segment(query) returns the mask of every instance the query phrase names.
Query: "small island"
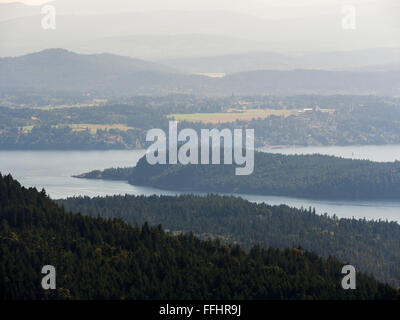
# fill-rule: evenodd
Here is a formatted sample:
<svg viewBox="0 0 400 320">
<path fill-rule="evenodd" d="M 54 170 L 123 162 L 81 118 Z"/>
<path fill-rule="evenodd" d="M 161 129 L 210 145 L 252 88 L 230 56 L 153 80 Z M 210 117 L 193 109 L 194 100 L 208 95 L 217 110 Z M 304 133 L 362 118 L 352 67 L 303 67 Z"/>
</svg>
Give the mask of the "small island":
<svg viewBox="0 0 400 320">
<path fill-rule="evenodd" d="M 112 168 L 102 171 L 98 170 L 74 176 L 78 178 L 128 181 L 132 185 L 150 186 L 163 189 L 194 192 L 231 193 L 262 195 L 287 196 L 313 199 L 358 200 L 376 200 L 381 199 L 400 200 L 400 161 L 383 163 L 364 160 L 355 160 L 323 155 L 286 155 L 255 152 L 255 169 L 253 174 L 248 176 L 235 176 L 235 165 L 149 165 L 144 156 L 134 168 Z"/>
</svg>

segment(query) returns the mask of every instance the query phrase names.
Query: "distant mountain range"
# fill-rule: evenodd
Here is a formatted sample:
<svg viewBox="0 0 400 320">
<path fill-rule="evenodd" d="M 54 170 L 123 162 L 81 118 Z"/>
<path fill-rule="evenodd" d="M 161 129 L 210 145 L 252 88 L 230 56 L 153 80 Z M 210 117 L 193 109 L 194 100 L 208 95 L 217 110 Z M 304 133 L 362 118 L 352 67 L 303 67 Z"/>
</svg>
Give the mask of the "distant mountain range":
<svg viewBox="0 0 400 320">
<path fill-rule="evenodd" d="M 194 0 L 189 5 L 183 0 L 170 0 L 167 6 L 162 0 L 150 0 L 142 3 L 117 0 L 111 4 L 108 0 L 56 0 L 48 3 L 55 6 L 57 14 L 57 29 L 50 31 L 41 29 L 41 6 L 29 6 L 16 2 L 0 5 L 0 57 L 18 56 L 53 48 L 62 48 L 84 54 L 110 53 L 150 61 L 156 61 L 186 73 L 224 73 L 229 74 L 247 71 L 309 69 L 355 71 L 389 71 L 400 68 L 400 25 L 394 13 L 400 8 L 397 1 L 388 0 L 383 4 L 359 4 L 357 8 L 357 29 L 352 31 L 341 29 L 341 6 L 336 3 L 301 6 L 297 5 L 287 9 L 262 3 L 256 0 L 250 0 L 241 8 L 229 4 L 229 0 L 219 2 Z"/>
<path fill-rule="evenodd" d="M 398 19 L 391 18 L 391 9 L 380 13 L 359 5 L 357 13 L 357 28 L 353 30 L 345 30 L 340 26 L 343 18 L 340 5 L 319 5 L 285 10 L 277 11 L 270 7 L 263 16 L 243 10 L 217 10 L 215 4 L 207 9 L 195 11 L 186 10 L 184 6 L 174 6 L 167 10 L 165 6 L 147 5 L 147 10 L 141 11 L 136 2 L 119 1 L 110 6 L 112 10 L 106 11 L 107 1 L 88 1 L 57 0 L 52 3 L 57 11 L 57 30 L 44 31 L 41 26 L 42 17 L 39 6 L 24 6 L 15 3 L 6 5 L 0 3 L 0 56 L 14 56 L 56 47 L 66 48 L 73 51 L 84 53 L 110 52 L 147 60 L 162 59 L 190 58 L 254 52 L 310 52 L 356 50 L 379 47 L 383 48 L 398 47 L 400 37 Z M 393 10 L 399 10 L 392 3 Z M 309 66 L 296 66 L 301 69 Z M 255 0 L 251 4 L 256 7 Z M 196 35 L 201 35 L 200 41 Z M 216 37 L 222 40 L 218 43 Z M 378 59 L 374 64 L 380 64 Z"/>
<path fill-rule="evenodd" d="M 4 89 L 23 89 L 43 91 L 49 90 L 54 91 L 80 92 L 103 91 L 109 94 L 138 93 L 141 88 L 147 89 L 159 86 L 162 88 L 167 85 L 171 77 L 175 80 L 183 76 L 173 74 L 173 70 L 158 64 L 109 54 L 87 55 L 81 55 L 62 49 L 50 49 L 44 51 L 15 58 L 0 58 L 0 87 Z"/>
<path fill-rule="evenodd" d="M 159 62 L 179 70 L 189 73 L 224 73 L 228 74 L 248 71 L 263 70 L 282 70 L 305 69 L 344 71 L 391 71 L 400 69 L 400 49 L 392 48 L 373 49 L 319 53 L 300 53 L 296 54 L 290 53 L 284 54 L 266 51 L 252 52 L 248 52 L 240 54 L 234 54 L 211 56 L 205 56 L 197 58 L 175 59 L 167 59 L 159 60 Z"/>
<path fill-rule="evenodd" d="M 265 43 L 230 36 L 199 34 L 192 33 L 188 34 L 181 34 L 159 35 L 155 34 L 147 35 L 138 35 L 110 36 L 92 39 L 74 44 L 74 45 L 69 44 L 65 47 L 81 53 L 89 53 L 106 52 L 148 60 L 163 61 L 169 59 L 185 59 L 188 57 L 195 59 L 212 55 L 223 56 L 233 53 L 244 55 L 249 53 L 249 50 L 264 51 L 268 48 Z"/>
<path fill-rule="evenodd" d="M 394 96 L 400 94 L 400 71 L 386 72 L 355 72 L 308 70 L 278 71 L 262 70 L 232 74 L 222 78 L 210 78 L 205 76 L 182 74 L 170 67 L 151 62 L 108 54 L 84 55 L 78 54 L 62 49 L 52 49 L 15 58 L 0 58 L 0 90 L 12 90 L 45 91 L 102 93 L 108 95 L 123 95 L 184 93 L 210 95 L 253 94 L 282 94 L 286 95 L 299 94 L 370 94 Z"/>
</svg>

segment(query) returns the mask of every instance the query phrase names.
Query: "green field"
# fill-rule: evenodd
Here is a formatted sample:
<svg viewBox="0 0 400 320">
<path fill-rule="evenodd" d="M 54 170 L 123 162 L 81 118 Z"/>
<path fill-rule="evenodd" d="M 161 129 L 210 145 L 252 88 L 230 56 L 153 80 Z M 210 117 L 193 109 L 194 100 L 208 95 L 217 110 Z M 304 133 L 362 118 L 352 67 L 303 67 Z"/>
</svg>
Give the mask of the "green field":
<svg viewBox="0 0 400 320">
<path fill-rule="evenodd" d="M 92 103 L 86 103 L 76 104 L 66 105 L 68 104 L 62 105 L 53 105 L 55 106 L 50 105 L 46 106 L 34 107 L 32 109 L 49 111 L 50 110 L 62 109 L 73 108 L 79 108 L 92 107 L 96 107 L 105 104 L 109 100 L 105 99 L 94 99 Z"/>
<path fill-rule="evenodd" d="M 272 115 L 277 116 L 287 117 L 291 115 L 295 115 L 299 114 L 300 110 L 284 110 L 262 109 L 249 109 L 245 110 L 231 109 L 226 112 L 220 113 L 204 113 L 182 114 L 172 114 L 167 117 L 178 121 L 198 122 L 209 123 L 228 123 L 238 121 L 248 121 L 259 118 L 263 119 L 267 118 Z"/>
<path fill-rule="evenodd" d="M 88 130 L 93 134 L 97 133 L 98 130 L 109 130 L 111 129 L 123 131 L 127 131 L 134 128 L 125 125 L 123 124 L 64 124 L 60 125 L 58 125 L 53 127 L 59 128 L 68 126 L 68 127 L 72 128 L 72 130 L 76 132 L 80 131 L 84 131 Z M 24 133 L 28 133 L 31 132 L 34 127 L 33 125 L 29 126 L 25 126 L 21 128 Z"/>
</svg>

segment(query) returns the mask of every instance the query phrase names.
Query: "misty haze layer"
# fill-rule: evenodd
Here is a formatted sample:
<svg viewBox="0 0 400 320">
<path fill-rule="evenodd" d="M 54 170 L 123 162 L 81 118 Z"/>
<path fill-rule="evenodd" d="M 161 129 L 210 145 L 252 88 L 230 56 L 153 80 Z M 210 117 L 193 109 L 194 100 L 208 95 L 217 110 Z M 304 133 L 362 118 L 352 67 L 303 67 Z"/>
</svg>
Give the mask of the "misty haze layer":
<svg viewBox="0 0 400 320">
<path fill-rule="evenodd" d="M 49 3 L 55 7 L 57 12 L 57 30 L 42 30 L 41 21 L 43 17 L 40 13 L 41 6 L 28 6 L 16 3 L 0 4 L 0 56 L 16 56 L 51 48 L 63 48 L 82 53 L 99 53 L 106 52 L 148 60 L 198 59 L 198 58 L 229 55 L 244 55 L 243 61 L 255 58 L 253 65 L 233 67 L 221 70 L 227 72 L 262 69 L 283 69 L 306 68 L 331 69 L 370 67 L 379 68 L 398 64 L 399 51 L 368 51 L 361 55 L 361 61 L 355 58 L 350 59 L 341 64 L 332 56 L 312 63 L 315 59 L 309 56 L 308 61 L 293 61 L 294 57 L 305 53 L 309 54 L 325 51 L 347 51 L 377 48 L 398 48 L 400 36 L 399 14 L 400 10 L 398 1 L 326 1 L 322 4 L 316 1 L 206 1 L 185 1 L 181 0 L 167 1 L 132 1 L 56 0 Z M 356 28 L 352 30 L 343 29 L 343 5 L 354 4 L 356 11 Z M 270 52 L 283 54 L 292 56 L 282 63 L 264 63 Z M 203 70 L 190 64 L 185 70 L 191 72 L 222 72 L 219 70 Z M 233 60 L 231 66 L 239 64 Z"/>
</svg>

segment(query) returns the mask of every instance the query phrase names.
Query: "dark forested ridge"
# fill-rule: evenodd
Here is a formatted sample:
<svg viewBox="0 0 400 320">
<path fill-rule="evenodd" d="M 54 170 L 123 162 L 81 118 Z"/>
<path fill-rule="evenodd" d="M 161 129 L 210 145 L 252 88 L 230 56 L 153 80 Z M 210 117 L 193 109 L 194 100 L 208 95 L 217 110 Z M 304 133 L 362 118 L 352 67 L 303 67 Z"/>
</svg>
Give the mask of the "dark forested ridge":
<svg viewBox="0 0 400 320">
<path fill-rule="evenodd" d="M 357 269 L 373 273 L 379 279 L 400 287 L 400 226 L 397 222 L 372 221 L 338 218 L 318 215 L 310 209 L 299 210 L 285 206 L 269 206 L 265 204 L 256 204 L 234 197 L 210 195 L 206 197 L 188 195 L 176 197 L 158 196 L 147 197 L 126 195 L 101 198 L 72 198 L 58 202 L 73 212 L 83 212 L 95 217 L 100 216 L 106 218 L 122 218 L 129 223 L 142 225 L 145 221 L 154 226 L 161 224 L 173 233 L 192 231 L 198 237 L 204 239 L 218 239 L 226 243 L 237 244 L 248 250 L 256 243 L 265 248 L 273 247 L 282 249 L 287 247 L 300 246 L 326 258 L 332 255 L 357 267 Z"/>
<path fill-rule="evenodd" d="M 286 155 L 255 152 L 254 173 L 247 176 L 235 176 L 235 165 L 149 165 L 145 157 L 140 160 L 135 169 L 107 169 L 102 172 L 96 171 L 81 175 L 80 178 L 111 179 L 127 180 L 130 184 L 152 186 L 158 188 L 189 191 L 234 193 L 289 196 L 311 198 L 338 199 L 400 199 L 400 162 L 388 163 L 379 163 L 370 161 L 345 159 L 331 156 L 317 155 Z"/>
<path fill-rule="evenodd" d="M 287 249 L 282 251 L 275 249 L 264 250 L 257 246 L 252 248 L 248 253 L 236 246 L 221 245 L 218 241 L 202 241 L 191 235 L 170 236 L 159 227 L 150 228 L 146 223 L 142 228 L 131 226 L 123 221 L 89 217 L 67 213 L 47 197 L 44 191 L 40 193 L 33 189 L 25 189 L 9 176 L 0 177 L 0 299 L 199 299 L 377 299 L 394 299 L 399 292 L 361 273 L 357 274 L 357 289 L 346 291 L 341 288 L 341 268 L 343 263 L 332 257 L 326 260 L 301 249 Z M 44 291 L 40 286 L 42 265 L 55 265 L 57 272 L 57 291 Z"/>
</svg>

